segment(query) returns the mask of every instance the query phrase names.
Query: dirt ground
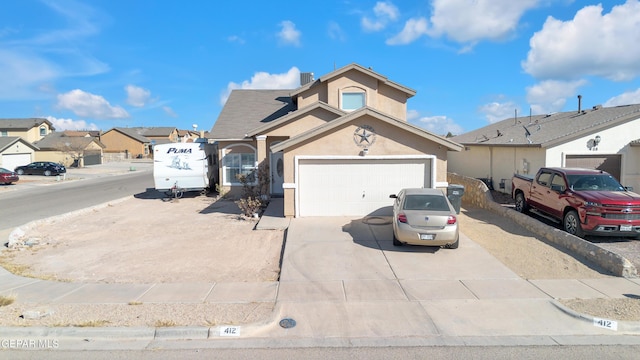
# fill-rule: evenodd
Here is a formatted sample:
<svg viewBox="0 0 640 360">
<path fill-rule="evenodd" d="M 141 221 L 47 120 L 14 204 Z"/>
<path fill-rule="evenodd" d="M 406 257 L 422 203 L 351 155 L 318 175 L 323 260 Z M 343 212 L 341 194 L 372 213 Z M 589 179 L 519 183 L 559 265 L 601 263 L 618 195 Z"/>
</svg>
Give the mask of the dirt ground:
<svg viewBox="0 0 640 360">
<path fill-rule="evenodd" d="M 90 282 L 123 283 L 257 281 L 273 281 L 278 278 L 280 254 L 284 235 L 282 231 L 252 231 L 256 221 L 243 218 L 234 202 L 206 197 L 168 201 L 143 197 L 109 205 L 80 216 L 64 218 L 27 231 L 24 239 L 36 245 L 16 250 L 6 250 L 0 253 L 0 261 L 4 266 L 38 278 Z M 46 307 L 46 304 L 25 304 L 18 302 L 0 308 L 0 326 L 55 326 L 87 324 L 102 326 L 158 326 L 158 322 L 169 326 L 190 325 L 209 325 L 231 321 L 238 324 L 268 318 L 274 304 L 231 304 L 227 306 L 218 304 L 167 305 L 163 304 L 108 305 L 61 305 L 56 307 L 54 315 L 40 319 L 37 323 L 17 319 L 21 312 L 35 306 Z M 612 276 L 605 271 L 548 244 L 514 223 L 487 211 L 465 207 L 460 216 L 461 231 L 483 247 L 524 279 L 595 278 Z M 592 300 L 562 301 L 572 309 L 589 315 L 618 320 L 640 320 L 640 299 Z M 98 223 L 82 220 L 89 216 L 98 216 L 104 220 Z M 204 239 L 201 234 L 216 234 Z"/>
</svg>

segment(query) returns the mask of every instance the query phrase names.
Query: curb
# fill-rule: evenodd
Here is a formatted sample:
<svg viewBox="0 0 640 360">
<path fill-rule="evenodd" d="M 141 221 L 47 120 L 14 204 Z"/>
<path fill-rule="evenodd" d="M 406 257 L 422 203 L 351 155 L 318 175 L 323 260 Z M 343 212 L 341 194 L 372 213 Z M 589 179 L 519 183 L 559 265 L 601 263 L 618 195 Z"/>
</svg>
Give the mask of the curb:
<svg viewBox="0 0 640 360">
<path fill-rule="evenodd" d="M 601 328 L 607 328 L 607 327 L 595 325 L 599 320 L 608 321 L 615 323 L 617 329 L 609 329 L 615 332 L 623 333 L 628 334 L 640 334 L 640 321 L 622 321 L 600 318 L 592 316 L 587 314 L 583 314 L 575 311 L 565 306 L 554 298 L 551 302 L 554 306 L 564 313 L 578 320 L 592 324 Z"/>
</svg>

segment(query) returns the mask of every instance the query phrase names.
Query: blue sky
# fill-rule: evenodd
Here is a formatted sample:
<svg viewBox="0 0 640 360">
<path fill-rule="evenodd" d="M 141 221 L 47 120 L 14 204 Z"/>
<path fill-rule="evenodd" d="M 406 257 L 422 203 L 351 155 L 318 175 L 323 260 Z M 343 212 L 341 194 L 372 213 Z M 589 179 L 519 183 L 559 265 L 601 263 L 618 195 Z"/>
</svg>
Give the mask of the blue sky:
<svg viewBox="0 0 640 360">
<path fill-rule="evenodd" d="M 170 126 L 190 130 L 195 123 L 200 131 L 211 129 L 230 91 L 237 88 L 297 88 L 300 72 L 313 72 L 316 78 L 353 62 L 371 68 L 395 82 L 418 91 L 408 104 L 408 121 L 437 134 L 460 134 L 515 115 L 524 116 L 577 109 L 577 95 L 582 95 L 583 109 L 597 105 L 612 106 L 640 102 L 640 0 L 595 1 L 551 0 L 487 0 L 357 1 L 353 0 L 281 1 L 109 0 L 23 0 L 0 2 L 0 118 L 47 117 L 58 129 L 109 129 L 113 127 Z"/>
</svg>

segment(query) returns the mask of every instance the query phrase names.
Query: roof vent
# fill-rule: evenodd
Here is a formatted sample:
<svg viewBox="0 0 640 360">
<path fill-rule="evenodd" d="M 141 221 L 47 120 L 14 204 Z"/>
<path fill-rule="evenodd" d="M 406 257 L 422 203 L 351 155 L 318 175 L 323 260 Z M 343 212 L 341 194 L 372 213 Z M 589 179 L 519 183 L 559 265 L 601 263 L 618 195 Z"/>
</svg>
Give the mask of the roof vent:
<svg viewBox="0 0 640 360">
<path fill-rule="evenodd" d="M 300 85 L 303 86 L 309 83 L 314 81 L 314 73 L 310 72 L 302 72 L 304 73 L 300 73 Z"/>
<path fill-rule="evenodd" d="M 600 104 L 593 106 L 593 110 L 597 110 L 602 109 L 603 106 Z"/>
</svg>

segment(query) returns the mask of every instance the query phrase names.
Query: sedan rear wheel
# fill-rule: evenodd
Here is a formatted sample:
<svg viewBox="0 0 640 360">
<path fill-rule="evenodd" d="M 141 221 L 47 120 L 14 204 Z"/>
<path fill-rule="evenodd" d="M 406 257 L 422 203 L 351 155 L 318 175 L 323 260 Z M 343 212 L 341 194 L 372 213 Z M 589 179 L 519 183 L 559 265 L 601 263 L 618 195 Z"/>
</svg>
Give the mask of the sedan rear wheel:
<svg viewBox="0 0 640 360">
<path fill-rule="evenodd" d="M 457 238 L 455 242 L 450 244 L 447 244 L 445 247 L 448 249 L 457 249 L 459 246 L 459 238 Z"/>
<path fill-rule="evenodd" d="M 45 170 L 44 174 L 45 176 L 49 176 L 53 173 L 49 170 Z"/>
<path fill-rule="evenodd" d="M 396 246 L 401 246 L 404 244 L 398 240 L 395 235 L 395 232 L 393 235 L 393 245 Z"/>
</svg>

